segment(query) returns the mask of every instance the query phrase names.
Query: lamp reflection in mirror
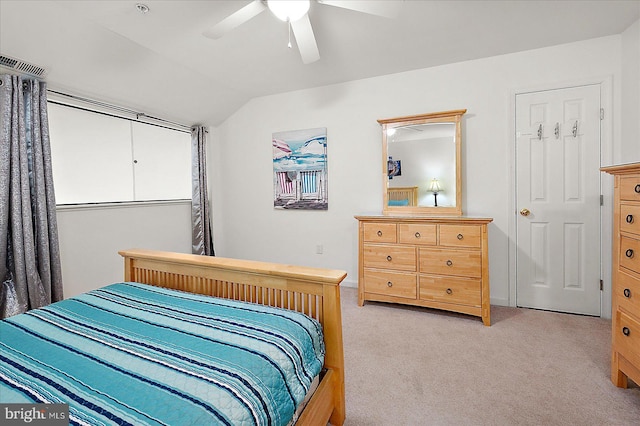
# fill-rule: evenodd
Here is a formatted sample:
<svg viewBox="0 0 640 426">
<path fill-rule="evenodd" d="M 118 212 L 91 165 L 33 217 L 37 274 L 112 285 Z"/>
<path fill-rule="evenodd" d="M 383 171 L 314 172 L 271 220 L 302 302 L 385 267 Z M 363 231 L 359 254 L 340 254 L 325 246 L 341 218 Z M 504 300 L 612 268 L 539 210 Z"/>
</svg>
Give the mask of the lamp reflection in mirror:
<svg viewBox="0 0 640 426">
<path fill-rule="evenodd" d="M 438 193 L 442 191 L 442 189 L 437 178 L 433 178 L 430 183 L 429 190 L 431 192 L 433 192 L 434 196 L 434 206 L 438 207 L 437 201 L 437 197 Z"/>
</svg>

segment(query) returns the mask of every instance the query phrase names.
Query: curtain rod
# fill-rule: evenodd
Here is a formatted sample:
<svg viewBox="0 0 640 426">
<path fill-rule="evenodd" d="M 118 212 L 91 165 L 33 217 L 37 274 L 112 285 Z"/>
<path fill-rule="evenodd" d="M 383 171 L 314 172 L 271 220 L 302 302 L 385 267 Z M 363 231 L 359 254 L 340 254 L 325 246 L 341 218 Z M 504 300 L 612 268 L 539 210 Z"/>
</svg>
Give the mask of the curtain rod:
<svg viewBox="0 0 640 426">
<path fill-rule="evenodd" d="M 83 102 L 125 113 L 135 115 L 137 119 L 143 118 L 163 123 L 167 123 L 174 126 L 190 131 L 192 127 L 179 123 L 174 122 L 164 119 L 148 115 L 144 113 L 104 102 L 86 98 L 57 91 L 48 88 L 46 92 L 62 96 Z"/>
</svg>

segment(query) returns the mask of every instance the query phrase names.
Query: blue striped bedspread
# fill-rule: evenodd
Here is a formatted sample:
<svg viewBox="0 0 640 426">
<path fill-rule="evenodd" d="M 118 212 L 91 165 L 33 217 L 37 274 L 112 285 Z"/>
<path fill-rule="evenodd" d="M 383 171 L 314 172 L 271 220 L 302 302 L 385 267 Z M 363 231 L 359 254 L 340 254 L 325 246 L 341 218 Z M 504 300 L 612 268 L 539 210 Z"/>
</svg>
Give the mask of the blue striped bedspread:
<svg viewBox="0 0 640 426">
<path fill-rule="evenodd" d="M 186 293 L 135 283 L 118 283 L 0 321 L 0 402 L 68 403 L 70 424 L 111 424 L 218 425 L 285 425 L 291 421 L 297 406 L 303 399 L 313 379 L 321 370 L 324 358 L 324 346 L 320 323 L 306 316 L 286 310 Z"/>
</svg>

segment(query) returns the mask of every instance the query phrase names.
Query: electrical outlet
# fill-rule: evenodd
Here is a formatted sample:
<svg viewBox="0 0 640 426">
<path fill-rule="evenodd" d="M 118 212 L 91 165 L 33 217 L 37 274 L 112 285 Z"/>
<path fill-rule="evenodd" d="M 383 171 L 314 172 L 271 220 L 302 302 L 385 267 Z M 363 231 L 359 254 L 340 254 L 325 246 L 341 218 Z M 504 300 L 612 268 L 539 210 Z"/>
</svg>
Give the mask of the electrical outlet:
<svg viewBox="0 0 640 426">
<path fill-rule="evenodd" d="M 316 244 L 316 253 L 319 254 L 323 254 L 323 246 L 322 244 L 318 244 L 317 246 Z"/>
</svg>

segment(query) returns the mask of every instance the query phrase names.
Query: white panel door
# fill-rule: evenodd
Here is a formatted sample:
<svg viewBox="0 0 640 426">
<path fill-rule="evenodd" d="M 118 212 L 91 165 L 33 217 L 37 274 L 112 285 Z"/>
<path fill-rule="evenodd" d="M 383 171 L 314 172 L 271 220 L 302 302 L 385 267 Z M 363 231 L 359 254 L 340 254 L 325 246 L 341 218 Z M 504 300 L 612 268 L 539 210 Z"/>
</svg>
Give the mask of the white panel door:
<svg viewBox="0 0 640 426">
<path fill-rule="evenodd" d="M 516 95 L 516 141 L 517 259 L 516 306 L 600 316 L 601 307 L 600 268 L 600 85 L 585 86 Z"/>
</svg>

